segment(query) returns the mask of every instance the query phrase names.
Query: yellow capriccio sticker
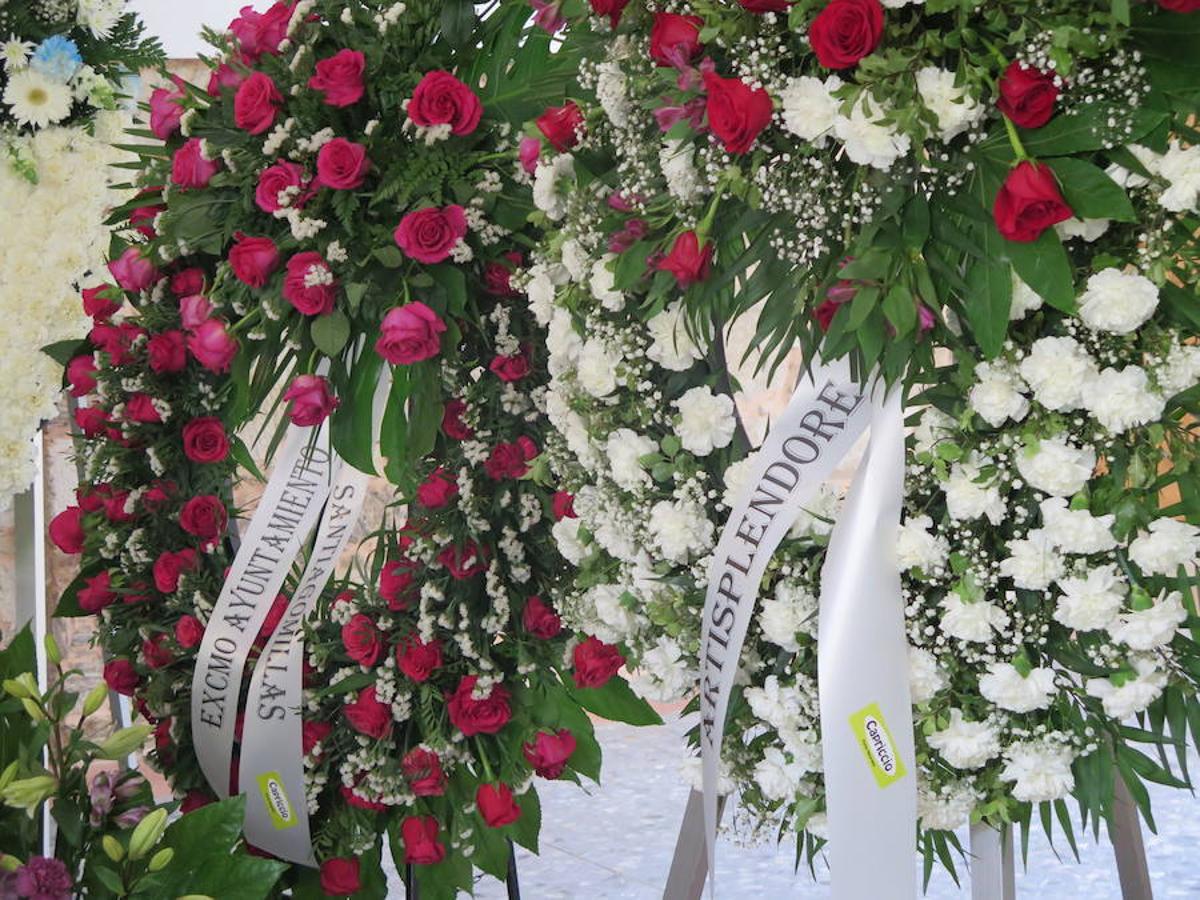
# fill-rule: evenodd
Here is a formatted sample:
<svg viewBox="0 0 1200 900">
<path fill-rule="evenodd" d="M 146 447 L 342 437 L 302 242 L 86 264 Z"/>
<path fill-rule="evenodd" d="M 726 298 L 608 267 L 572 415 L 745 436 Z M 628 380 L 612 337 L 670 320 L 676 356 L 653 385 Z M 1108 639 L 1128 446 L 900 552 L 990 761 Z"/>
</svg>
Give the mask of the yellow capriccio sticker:
<svg viewBox="0 0 1200 900">
<path fill-rule="evenodd" d="M 906 768 L 895 747 L 895 743 L 877 704 L 873 703 L 850 715 L 850 724 L 858 740 L 878 786 L 884 788 L 903 778 L 906 773 Z"/>
<path fill-rule="evenodd" d="M 274 771 L 261 774 L 257 777 L 257 783 L 266 808 L 276 830 L 282 830 L 296 826 L 299 821 L 288 798 L 283 785 L 283 780 L 279 773 Z"/>
</svg>

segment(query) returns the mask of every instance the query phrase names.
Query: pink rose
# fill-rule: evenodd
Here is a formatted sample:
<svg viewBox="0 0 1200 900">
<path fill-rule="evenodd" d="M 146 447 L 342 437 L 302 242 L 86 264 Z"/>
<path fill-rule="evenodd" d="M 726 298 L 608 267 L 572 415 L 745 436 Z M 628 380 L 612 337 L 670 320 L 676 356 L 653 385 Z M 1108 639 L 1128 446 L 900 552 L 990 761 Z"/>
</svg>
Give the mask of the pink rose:
<svg viewBox="0 0 1200 900">
<path fill-rule="evenodd" d="M 203 366 L 213 372 L 220 374 L 228 371 L 230 365 L 238 350 L 237 341 L 229 335 L 224 322 L 219 319 L 209 319 L 193 330 L 187 339 L 187 345 L 194 358 Z"/>
<path fill-rule="evenodd" d="M 150 128 L 156 137 L 163 141 L 168 140 L 175 132 L 179 130 L 183 109 L 179 102 L 185 97 L 177 79 L 175 85 L 171 88 L 159 88 L 153 91 L 149 99 L 150 115 Z"/>
<path fill-rule="evenodd" d="M 172 182 L 183 189 L 202 188 L 207 186 L 213 176 L 220 168 L 218 161 L 206 159 L 202 152 L 202 141 L 198 138 L 191 138 L 174 153 L 172 160 Z"/>
<path fill-rule="evenodd" d="M 135 293 L 147 289 L 160 279 L 160 273 L 151 262 L 143 257 L 138 247 L 128 247 L 118 259 L 108 263 L 109 270 L 122 289 Z"/>
<path fill-rule="evenodd" d="M 554 780 L 561 776 L 570 757 L 575 751 L 577 743 L 572 733 L 567 729 L 560 729 L 556 732 L 538 731 L 533 742 L 525 743 L 522 748 L 525 758 L 534 769 L 535 773 L 541 777 Z"/>
<path fill-rule="evenodd" d="M 434 311 L 420 301 L 414 301 L 402 306 L 393 308 L 385 316 L 381 325 L 381 335 L 375 346 L 376 352 L 391 364 L 407 365 L 437 356 L 440 351 L 440 334 L 446 330 L 446 325 Z"/>
<path fill-rule="evenodd" d="M 354 104 L 364 95 L 364 85 L 365 57 L 360 51 L 343 49 L 331 57 L 316 62 L 315 73 L 309 80 L 308 87 L 325 94 L 325 104 L 336 107 L 344 107 Z"/>
<path fill-rule="evenodd" d="M 119 292 L 113 285 L 105 283 L 97 286 L 83 289 L 81 293 L 84 313 L 97 321 L 106 320 L 119 310 L 122 304 L 122 299 Z"/>
<path fill-rule="evenodd" d="M 364 146 L 339 137 L 329 141 L 319 151 L 317 163 L 318 180 L 321 185 L 338 190 L 351 190 L 361 186 L 371 165 Z"/>
<path fill-rule="evenodd" d="M 394 239 L 402 251 L 411 258 L 421 263 L 432 264 L 441 262 L 448 258 L 456 244 L 467 234 L 467 223 L 464 209 L 456 204 L 441 208 L 429 207 L 407 214 L 395 230 Z"/>
<path fill-rule="evenodd" d="M 305 251 L 289 258 L 282 294 L 299 311 L 306 315 L 324 315 L 332 311 L 336 296 L 337 282 L 324 259 L 316 251 Z"/>
<path fill-rule="evenodd" d="M 222 62 L 212 71 L 206 90 L 209 95 L 215 97 L 219 96 L 222 89 L 235 88 L 244 80 L 244 75 L 226 63 Z"/>
<path fill-rule="evenodd" d="M 106 663 L 103 669 L 104 680 L 113 691 L 126 696 L 132 696 L 140 683 L 140 679 L 130 660 L 123 658 L 119 658 Z"/>
<path fill-rule="evenodd" d="M 179 302 L 179 308 L 181 323 L 184 328 L 189 330 L 196 327 L 211 316 L 212 305 L 204 295 L 196 294 L 182 298 Z"/>
<path fill-rule="evenodd" d="M 539 160 L 541 149 L 541 143 L 539 139 L 527 136 L 521 139 L 519 146 L 519 159 L 523 169 L 531 175 L 535 172 Z"/>
<path fill-rule="evenodd" d="M 288 415 L 293 424 L 303 427 L 319 425 L 341 402 L 333 394 L 326 379 L 319 376 L 307 374 L 295 377 L 282 398 L 291 403 Z"/>
<path fill-rule="evenodd" d="M 257 13 L 252 6 L 246 6 L 241 9 L 239 17 L 230 23 L 229 30 L 233 35 L 244 58 L 249 63 L 255 62 L 264 54 L 275 54 L 286 35 L 288 25 L 295 5 L 277 1 L 264 13 Z"/>
<path fill-rule="evenodd" d="M 239 232 L 235 236 L 235 243 L 229 252 L 229 261 L 236 277 L 244 283 L 253 288 L 262 288 L 267 282 L 270 275 L 279 267 L 280 255 L 274 242 L 269 237 L 249 237 Z"/>
<path fill-rule="evenodd" d="M 482 114 L 482 104 L 470 87 L 448 72 L 439 69 L 425 74 L 415 90 L 407 108 L 408 117 L 417 126 L 428 127 L 449 124 L 454 135 L 468 135 L 477 128 Z"/>
<path fill-rule="evenodd" d="M 302 209 L 314 192 L 310 187 L 310 180 L 301 166 L 293 162 L 281 161 L 263 170 L 259 175 L 255 196 L 256 205 L 264 212 L 273 213 L 284 207 Z M 280 203 L 280 197 L 286 190 L 288 194 L 287 203 Z"/>
<path fill-rule="evenodd" d="M 261 72 L 255 72 L 239 85 L 235 95 L 234 106 L 234 116 L 237 127 L 256 135 L 267 131 L 274 123 L 279 109 L 283 104 L 283 98 L 273 80 L 267 75 Z"/>
</svg>

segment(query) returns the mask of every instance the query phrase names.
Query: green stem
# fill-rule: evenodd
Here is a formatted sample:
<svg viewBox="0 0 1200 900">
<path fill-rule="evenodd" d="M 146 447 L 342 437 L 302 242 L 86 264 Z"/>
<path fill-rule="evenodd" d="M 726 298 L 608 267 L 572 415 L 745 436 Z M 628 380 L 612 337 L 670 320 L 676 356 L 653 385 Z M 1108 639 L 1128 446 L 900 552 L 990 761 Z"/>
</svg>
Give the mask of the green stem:
<svg viewBox="0 0 1200 900">
<path fill-rule="evenodd" d="M 487 781 L 490 783 L 496 780 L 486 755 L 483 744 L 481 739 L 476 738 L 475 741 L 478 757 L 482 765 Z"/>
<path fill-rule="evenodd" d="M 1030 161 L 1030 158 L 1021 141 L 1015 125 L 1007 115 L 1002 116 L 1010 144 L 1017 158 L 1018 163 L 1024 161 Z"/>
</svg>

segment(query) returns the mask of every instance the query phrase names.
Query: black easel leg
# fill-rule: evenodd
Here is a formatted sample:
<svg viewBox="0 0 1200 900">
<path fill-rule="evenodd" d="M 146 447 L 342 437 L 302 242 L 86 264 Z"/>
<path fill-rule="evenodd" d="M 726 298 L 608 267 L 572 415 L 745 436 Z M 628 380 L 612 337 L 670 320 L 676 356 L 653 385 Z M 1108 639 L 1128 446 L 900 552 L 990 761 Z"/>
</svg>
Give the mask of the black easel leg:
<svg viewBox="0 0 1200 900">
<path fill-rule="evenodd" d="M 514 844 L 509 839 L 509 854 L 508 869 L 506 881 L 508 900 L 520 900 L 520 892 Z"/>
<path fill-rule="evenodd" d="M 417 880 L 415 874 L 414 866 L 410 864 L 405 866 L 404 882 L 405 890 L 405 895 L 408 900 L 419 900 Z"/>
</svg>

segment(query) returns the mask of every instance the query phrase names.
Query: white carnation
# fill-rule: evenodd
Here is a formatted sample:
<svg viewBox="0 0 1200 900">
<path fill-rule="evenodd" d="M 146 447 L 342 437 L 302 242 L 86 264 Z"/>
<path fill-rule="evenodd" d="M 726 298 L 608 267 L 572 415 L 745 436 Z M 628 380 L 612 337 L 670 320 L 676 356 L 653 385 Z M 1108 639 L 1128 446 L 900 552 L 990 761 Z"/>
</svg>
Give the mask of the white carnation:
<svg viewBox="0 0 1200 900">
<path fill-rule="evenodd" d="M 748 485 L 755 460 L 755 454 L 753 453 L 746 457 L 729 465 L 724 472 L 723 481 L 725 489 L 721 500 L 725 506 L 731 508 L 737 503 L 741 493 Z"/>
<path fill-rule="evenodd" d="M 909 151 L 911 143 L 909 136 L 896 130 L 895 125 L 885 122 L 889 111 L 870 104 L 865 92 L 855 104 L 848 116 L 837 115 L 834 126 L 835 135 L 843 144 L 847 158 L 859 165 L 868 165 L 884 171 L 889 170 L 896 160 Z"/>
<path fill-rule="evenodd" d="M 1001 708 L 1012 712 L 1023 713 L 1046 708 L 1050 705 L 1056 692 L 1053 669 L 1045 668 L 1033 668 L 1026 678 L 1012 664 L 1003 662 L 994 662 L 989 664 L 987 673 L 979 677 L 979 689 L 984 698 Z"/>
<path fill-rule="evenodd" d="M 1004 749 L 1005 765 L 1001 772 L 1001 779 L 1014 782 L 1012 793 L 1014 798 L 1022 802 L 1038 803 L 1062 799 L 1070 794 L 1075 784 L 1071 766 L 1074 759 L 1073 751 L 1058 740 L 1041 739 L 1015 743 Z"/>
<path fill-rule="evenodd" d="M 963 86 L 956 85 L 956 73 L 933 66 L 926 66 L 916 72 L 917 89 L 925 106 L 937 119 L 941 140 L 948 141 L 967 130 L 982 118 L 985 111 Z"/>
<path fill-rule="evenodd" d="M 568 153 L 560 153 L 548 161 L 539 162 L 534 172 L 533 198 L 535 206 L 553 220 L 560 220 L 567 214 L 567 195 L 559 190 L 559 182 L 565 180 L 574 178 L 574 157 Z"/>
<path fill-rule="evenodd" d="M 610 352 L 602 341 L 596 338 L 592 338 L 583 343 L 578 355 L 577 366 L 577 376 L 581 387 L 594 397 L 602 398 L 612 393 L 616 388 L 616 368 L 620 360 Z"/>
<path fill-rule="evenodd" d="M 677 563 L 686 563 L 690 557 L 700 555 L 711 548 L 715 529 L 713 523 L 708 519 L 702 506 L 692 502 L 661 500 L 652 508 L 648 526 L 653 537 L 664 558 Z"/>
<path fill-rule="evenodd" d="M 1086 384 L 1084 393 L 1086 409 L 1108 430 L 1115 434 L 1161 419 L 1165 406 L 1165 398 L 1152 388 L 1145 370 L 1138 366 L 1130 365 L 1121 370 L 1109 367 L 1103 370 Z"/>
<path fill-rule="evenodd" d="M 1138 674 L 1125 680 L 1119 685 L 1108 679 L 1089 679 L 1085 685 L 1088 694 L 1101 700 L 1105 714 L 1119 722 L 1144 711 L 1160 697 L 1168 681 L 1166 672 L 1159 669 L 1150 660 L 1140 660 L 1136 663 Z"/>
<path fill-rule="evenodd" d="M 530 266 L 528 272 L 529 277 L 525 289 L 530 309 L 538 323 L 544 327 L 548 325 L 554 310 L 554 305 L 558 286 L 566 283 L 568 276 L 566 270 L 558 265 L 550 266 L 540 263 Z"/>
<path fill-rule="evenodd" d="M 625 307 L 625 295 L 615 287 L 615 275 L 610 264 L 617 259 L 615 254 L 607 253 L 591 265 L 589 285 L 593 296 L 605 309 L 614 312 L 619 312 Z"/>
<path fill-rule="evenodd" d="M 1147 278 L 1139 274 L 1127 274 L 1115 268 L 1109 268 L 1089 276 L 1085 291 L 1080 299 L 1079 316 L 1087 326 L 1093 330 L 1124 334 L 1134 331 L 1151 317 L 1157 307 L 1159 300 L 1158 288 Z"/>
<path fill-rule="evenodd" d="M 762 759 L 755 767 L 753 776 L 763 795 L 769 801 L 789 800 L 795 796 L 799 783 L 806 772 L 803 767 L 787 760 L 780 748 L 771 747 L 766 750 Z"/>
<path fill-rule="evenodd" d="M 675 429 L 683 448 L 698 456 L 705 456 L 728 445 L 732 439 L 736 425 L 733 400 L 726 395 L 713 393 L 707 386 L 698 386 L 690 389 L 675 402 L 679 414 Z"/>
<path fill-rule="evenodd" d="M 1093 242 L 1105 234 L 1110 226 L 1110 220 L 1101 218 L 1097 219 L 1081 219 L 1073 217 L 1054 225 L 1055 229 L 1060 238 L 1064 240 L 1075 238 L 1080 238 L 1089 243 Z"/>
<path fill-rule="evenodd" d="M 1169 187 L 1159 197 L 1160 204 L 1166 209 L 1173 212 L 1186 212 L 1196 210 L 1200 199 L 1200 146 L 1194 145 L 1184 149 L 1177 140 L 1171 142 L 1166 153 L 1157 159 L 1157 173 L 1169 182 Z"/>
<path fill-rule="evenodd" d="M 1107 628 L 1121 610 L 1127 590 L 1126 584 L 1113 565 L 1104 565 L 1090 570 L 1083 576 L 1062 577 L 1056 582 L 1063 595 L 1057 599 L 1053 617 L 1066 627 L 1080 631 L 1091 631 Z"/>
<path fill-rule="evenodd" d="M 683 205 L 693 204 L 704 196 L 705 187 L 694 164 L 694 147 L 690 141 L 676 140 L 667 140 L 659 152 L 659 163 L 670 194 Z"/>
<path fill-rule="evenodd" d="M 1030 448 L 1017 449 L 1016 462 L 1019 473 L 1031 487 L 1055 496 L 1069 497 L 1081 490 L 1091 477 L 1096 465 L 1096 452 L 1090 447 L 1075 448 L 1060 438 L 1049 438 L 1039 441 L 1036 451 L 1030 452 Z"/>
<path fill-rule="evenodd" d="M 918 802 L 918 817 L 923 827 L 927 829 L 953 831 L 969 822 L 971 814 L 980 798 L 979 792 L 966 780 L 942 786 L 935 794 L 926 783 L 919 783 Z"/>
<path fill-rule="evenodd" d="M 627 91 L 626 78 L 619 63 L 609 60 L 596 65 L 596 96 L 602 108 L 612 124 L 619 128 L 627 125 L 631 107 Z"/>
<path fill-rule="evenodd" d="M 686 659 L 678 643 L 670 637 L 662 635 L 651 649 L 642 654 L 631 683 L 639 695 L 649 700 L 661 702 L 675 701 L 685 696 L 695 686 L 696 674 Z"/>
<path fill-rule="evenodd" d="M 949 545 L 946 539 L 932 532 L 933 524 L 932 520 L 927 514 L 909 519 L 900 526 L 896 547 L 897 560 L 902 571 L 919 568 L 927 574 L 944 565 L 949 555 Z"/>
<path fill-rule="evenodd" d="M 975 369 L 977 381 L 969 393 L 969 401 L 971 408 L 993 427 L 998 427 L 1009 419 L 1019 421 L 1024 418 L 1029 408 L 1028 400 L 1022 392 L 1027 389 L 1020 377 L 1011 367 L 1001 363 L 982 362 Z"/>
<path fill-rule="evenodd" d="M 825 81 L 809 76 L 790 79 L 780 94 L 783 126 L 786 130 L 819 148 L 824 146 L 833 129 L 841 102 L 831 95 L 844 84 L 838 76 L 830 76 Z"/>
<path fill-rule="evenodd" d="M 650 477 L 641 464 L 640 459 L 657 451 L 658 447 L 655 441 L 628 428 L 619 428 L 610 433 L 607 440 L 606 448 L 613 479 L 618 485 L 626 490 L 634 491 L 651 483 Z"/>
<path fill-rule="evenodd" d="M 1168 593 L 1164 591 L 1153 605 L 1147 609 L 1127 612 L 1118 616 L 1117 621 L 1109 625 L 1108 630 L 1113 639 L 1135 650 L 1148 651 L 1167 645 L 1172 641 L 1179 627 L 1187 619 L 1187 612 L 1183 606 L 1181 593 L 1176 591 Z"/>
<path fill-rule="evenodd" d="M 1030 312 L 1041 308 L 1044 302 L 1043 298 L 1017 276 L 1014 271 L 1012 278 L 1013 283 L 1009 319 L 1013 321 L 1020 320 Z"/>
<path fill-rule="evenodd" d="M 547 330 L 546 343 L 549 356 L 548 367 L 552 376 L 558 376 L 570 370 L 578 362 L 583 344 L 582 338 L 576 330 L 570 314 L 566 309 L 559 307 L 552 310 Z"/>
<path fill-rule="evenodd" d="M 652 342 L 646 353 L 647 357 L 669 371 L 685 371 L 704 358 L 704 352 L 688 333 L 685 321 L 685 312 L 681 301 L 675 301 L 648 321 L 646 327 Z"/>
<path fill-rule="evenodd" d="M 614 584 L 602 584 L 591 587 L 584 595 L 583 601 L 594 610 L 597 625 L 594 629 L 596 636 L 601 640 L 612 643 L 624 641 L 636 633 L 639 627 L 639 618 L 625 603 L 626 590 L 621 586 Z"/>
<path fill-rule="evenodd" d="M 1008 544 L 1009 556 L 1000 562 L 999 569 L 1001 574 L 1011 579 L 1016 587 L 1035 591 L 1044 590 L 1064 573 L 1064 564 L 1054 545 L 1053 539 L 1045 529 L 1030 530 L 1026 538 L 1010 540 Z"/>
<path fill-rule="evenodd" d="M 982 482 L 977 460 L 970 459 L 952 466 L 947 480 L 942 485 L 950 518 L 956 520 L 971 520 L 986 515 L 990 522 L 997 525 L 1005 518 L 1005 505 L 994 477 Z"/>
<path fill-rule="evenodd" d="M 1096 365 L 1083 347 L 1071 337 L 1046 336 L 1036 340 L 1019 364 L 1019 372 L 1031 389 L 1037 402 L 1047 409 L 1061 411 L 1074 409 L 1082 404 L 1084 384 L 1097 373 Z"/>
<path fill-rule="evenodd" d="M 1200 383 L 1200 345 L 1190 344 L 1173 344 L 1162 366 L 1156 370 L 1156 379 L 1167 397 L 1171 397 Z"/>
<path fill-rule="evenodd" d="M 965 770 L 978 769 L 1000 753 L 1000 737 L 997 727 L 987 722 L 975 722 L 965 720 L 961 709 L 951 708 L 950 721 L 946 728 L 934 732 L 927 737 L 927 743 L 940 754 L 947 763 L 957 769 Z"/>
<path fill-rule="evenodd" d="M 910 646 L 908 651 L 910 687 L 913 704 L 919 704 L 929 701 L 949 683 L 946 675 L 938 664 L 935 656 L 926 649 Z"/>
<path fill-rule="evenodd" d="M 561 554 L 571 565 L 579 565 L 588 554 L 587 548 L 583 544 L 578 534 L 581 523 L 579 519 L 567 517 L 556 522 L 552 527 L 552 535 Z"/>
<path fill-rule="evenodd" d="M 1075 510 L 1069 509 L 1065 499 L 1057 497 L 1048 497 L 1040 505 L 1043 528 L 1050 536 L 1054 544 L 1064 553 L 1087 555 L 1112 550 L 1118 545 L 1111 531 L 1116 515 L 1093 516 L 1087 509 Z"/>
<path fill-rule="evenodd" d="M 1148 532 L 1144 532 L 1131 542 L 1128 555 L 1146 575 L 1174 576 L 1180 566 L 1192 564 L 1200 554 L 1200 528 L 1185 522 L 1168 518 L 1158 518 L 1151 523 Z"/>
<path fill-rule="evenodd" d="M 764 637 L 772 643 L 790 652 L 796 653 L 800 648 L 795 635 L 802 633 L 816 637 L 818 622 L 817 616 L 818 600 L 810 591 L 795 582 L 781 581 L 776 587 L 773 597 L 763 600 L 758 622 Z"/>
<path fill-rule="evenodd" d="M 1001 631 L 1009 625 L 1010 618 L 1004 610 L 987 601 L 983 600 L 967 603 L 956 593 L 950 593 L 943 597 L 940 604 L 943 610 L 941 621 L 941 629 L 947 635 L 963 642 L 985 642 L 991 640 L 993 630 Z"/>
</svg>

